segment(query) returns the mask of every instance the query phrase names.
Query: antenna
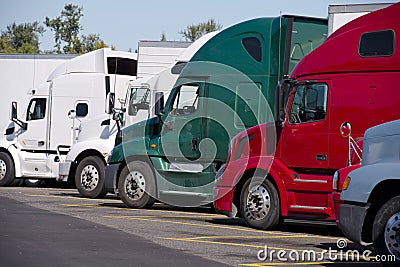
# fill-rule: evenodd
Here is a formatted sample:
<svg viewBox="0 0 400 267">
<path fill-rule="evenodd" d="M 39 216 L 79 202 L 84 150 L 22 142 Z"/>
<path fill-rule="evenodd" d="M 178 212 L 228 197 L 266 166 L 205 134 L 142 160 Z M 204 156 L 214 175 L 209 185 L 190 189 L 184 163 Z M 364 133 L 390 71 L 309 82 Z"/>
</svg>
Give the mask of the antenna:
<svg viewBox="0 0 400 267">
<path fill-rule="evenodd" d="M 34 91 L 35 85 L 36 68 L 36 53 L 32 56 L 34 56 L 33 69 L 33 73 L 32 88 L 32 92 Z"/>
</svg>

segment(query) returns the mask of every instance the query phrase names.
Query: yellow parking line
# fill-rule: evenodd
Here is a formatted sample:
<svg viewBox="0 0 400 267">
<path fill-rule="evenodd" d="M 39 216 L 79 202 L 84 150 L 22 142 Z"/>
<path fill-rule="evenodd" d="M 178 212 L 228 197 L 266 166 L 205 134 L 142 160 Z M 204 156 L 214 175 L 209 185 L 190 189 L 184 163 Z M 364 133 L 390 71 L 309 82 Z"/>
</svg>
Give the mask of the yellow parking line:
<svg viewBox="0 0 400 267">
<path fill-rule="evenodd" d="M 128 218 L 126 219 L 135 220 L 139 220 L 155 222 L 167 223 L 174 224 L 186 225 L 200 227 L 213 228 L 224 229 L 233 230 L 237 230 L 247 232 L 255 232 L 260 233 L 260 231 L 258 230 L 249 229 L 225 226 L 218 225 L 200 224 L 184 222 L 171 221 L 165 220 L 150 219 L 146 218 L 137 217 L 133 218 Z M 105 218 L 115 218 L 117 219 L 121 217 L 119 216 L 102 216 Z"/>
<path fill-rule="evenodd" d="M 115 202 L 120 202 L 120 200 L 112 199 L 94 199 L 81 197 L 69 196 L 58 196 L 54 195 L 36 194 L 25 194 L 26 196 L 37 197 L 57 198 L 59 198 L 70 199 L 87 201 L 98 202 L 110 201 Z"/>
<path fill-rule="evenodd" d="M 163 220 L 144 218 L 143 217 L 143 216 L 134 217 L 124 216 L 115 216 L 112 215 L 108 216 L 102 216 L 105 218 L 120 219 L 141 220 L 155 222 L 167 223 L 174 224 L 179 224 L 200 227 L 204 227 L 222 229 L 233 230 L 245 232 L 249 232 L 263 234 L 263 235 L 267 234 L 272 236 L 281 235 L 285 237 L 293 236 L 291 234 L 287 234 L 287 236 L 286 235 L 286 233 L 277 231 L 273 232 L 267 232 L 263 230 L 259 230 L 247 228 L 242 228 L 226 226 L 221 225 L 199 224 L 194 223 L 182 222 Z M 325 236 L 307 235 L 307 237 L 312 238 L 322 238 L 326 239 L 337 240 L 337 238 L 329 237 Z M 303 236 L 306 237 L 306 235 Z"/>
<path fill-rule="evenodd" d="M 199 239 L 216 239 L 220 238 L 229 239 L 253 239 L 272 238 L 276 239 L 281 238 L 314 238 L 314 236 L 306 235 L 298 235 L 288 234 L 284 234 L 284 235 L 256 236 L 201 236 L 189 238 L 186 239 L 190 239 L 194 240 Z M 322 237 L 320 238 L 325 238 L 330 239 L 330 237 Z"/>
<path fill-rule="evenodd" d="M 257 245 L 241 243 L 221 242 L 217 241 L 199 240 L 195 240 L 184 238 L 161 238 L 165 240 L 182 241 L 187 242 L 204 243 L 220 245 L 225 245 L 242 247 L 246 247 L 259 248 L 264 249 L 266 245 Z M 307 250 L 290 248 L 272 247 L 268 246 L 268 249 L 281 250 L 287 250 L 301 252 L 305 252 L 309 250 Z M 324 252 L 323 251 L 319 252 L 316 251 L 316 254 L 320 254 Z"/>
<path fill-rule="evenodd" d="M 122 208 L 120 207 L 100 206 L 103 208 L 106 208 L 120 210 L 125 209 L 123 210 L 138 211 L 143 211 L 157 213 L 166 213 L 179 214 L 183 214 L 184 216 L 193 215 L 199 217 L 222 218 L 226 218 L 225 217 L 224 215 L 212 214 L 208 214 L 192 212 L 178 211 L 163 210 L 153 209 L 137 209 L 125 207 Z M 94 208 L 98 206 L 91 204 L 60 204 L 62 205 L 72 207 L 81 207 Z M 130 217 L 129 215 L 125 216 L 123 215 L 121 216 L 114 216 L 117 218 L 125 218 Z"/>
<path fill-rule="evenodd" d="M 32 190 L 35 188 L 29 187 L 24 187 L 26 188 L 22 187 L 0 187 L 0 190 L 22 190 L 29 191 L 27 190 Z"/>
<path fill-rule="evenodd" d="M 25 196 L 35 197 L 39 197 L 52 198 L 67 198 L 69 197 L 61 196 L 48 195 L 32 194 L 25 194 Z"/>
<path fill-rule="evenodd" d="M 218 215 L 214 215 L 200 214 L 196 214 L 190 215 L 160 215 L 156 217 L 159 218 L 161 217 L 165 219 L 184 218 L 217 218 Z M 141 218 L 143 217 L 147 217 L 152 218 L 156 216 L 152 215 L 144 215 L 140 214 L 138 215 L 129 215 L 113 216 L 113 218 L 118 219 L 125 219 L 136 218 L 140 217 Z"/>
<path fill-rule="evenodd" d="M 111 216 L 102 216 L 105 218 L 120 219 L 120 218 L 132 220 L 140 220 L 153 222 L 164 223 L 183 225 L 193 226 L 198 227 L 213 228 L 220 229 L 233 230 L 245 232 L 250 232 L 255 233 L 276 235 L 282 233 L 276 232 L 274 232 L 268 233 L 264 231 L 247 228 L 229 227 L 231 226 L 218 225 L 202 224 L 184 222 L 165 220 L 156 219 L 144 218 L 143 216 L 133 217 L 127 217 L 129 218 L 119 216 L 115 216 L 109 215 Z"/>
</svg>

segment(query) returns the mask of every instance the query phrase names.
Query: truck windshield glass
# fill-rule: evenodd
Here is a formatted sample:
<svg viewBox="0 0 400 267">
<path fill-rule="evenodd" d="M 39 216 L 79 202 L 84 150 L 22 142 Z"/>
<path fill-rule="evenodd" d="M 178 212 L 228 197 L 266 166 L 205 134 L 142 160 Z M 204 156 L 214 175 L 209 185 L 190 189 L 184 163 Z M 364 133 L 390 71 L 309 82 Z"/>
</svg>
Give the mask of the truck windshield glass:
<svg viewBox="0 0 400 267">
<path fill-rule="evenodd" d="M 289 114 L 289 123 L 294 124 L 310 122 L 324 120 L 326 116 L 327 98 L 327 85 L 323 83 L 317 83 L 313 84 L 298 85 L 292 103 Z"/>
<path fill-rule="evenodd" d="M 131 91 L 129 98 L 128 115 L 136 116 L 138 110 L 141 109 L 147 109 L 149 108 L 150 96 L 150 90 L 147 88 L 132 88 Z"/>
<path fill-rule="evenodd" d="M 45 117 L 46 107 L 46 99 L 44 98 L 39 98 L 35 99 L 32 99 L 30 102 L 28 107 L 26 120 L 28 121 L 35 120 L 43 119 Z"/>
<path fill-rule="evenodd" d="M 191 84 L 192 85 L 183 85 L 178 89 L 176 93 L 170 109 L 170 114 L 174 116 L 179 116 L 188 115 L 194 113 L 197 109 L 198 105 L 199 91 L 200 88 L 199 85 L 195 85 Z"/>
</svg>

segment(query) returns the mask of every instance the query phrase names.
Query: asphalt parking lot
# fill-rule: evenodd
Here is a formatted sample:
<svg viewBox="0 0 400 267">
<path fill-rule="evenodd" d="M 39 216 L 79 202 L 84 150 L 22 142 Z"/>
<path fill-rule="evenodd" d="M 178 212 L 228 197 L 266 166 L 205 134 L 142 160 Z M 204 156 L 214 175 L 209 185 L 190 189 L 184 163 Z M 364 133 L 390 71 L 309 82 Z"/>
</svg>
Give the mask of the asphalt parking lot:
<svg viewBox="0 0 400 267">
<path fill-rule="evenodd" d="M 118 266 L 153 266 L 161 264 L 168 266 L 172 264 L 178 266 L 217 266 L 221 265 L 240 266 L 351 266 L 359 265 L 379 266 L 364 248 L 345 239 L 338 228 L 333 225 L 310 224 L 305 222 L 286 221 L 283 226 L 273 231 L 262 231 L 249 228 L 239 219 L 230 219 L 225 216 L 216 214 L 209 207 L 195 208 L 179 208 L 157 203 L 150 209 L 141 210 L 127 208 L 116 196 L 108 195 L 103 199 L 89 199 L 80 197 L 76 189 L 15 187 L 1 187 L 0 192 L 0 259 L 16 257 L 11 266 L 24 265 L 29 258 L 31 266 L 56 266 L 56 261 L 72 259 L 68 253 L 77 253 L 73 251 L 85 249 L 81 256 L 73 256 L 73 266 L 98 266 L 114 264 Z M 35 257 L 28 253 L 37 255 L 44 252 L 36 248 L 48 245 L 48 254 L 53 255 L 52 249 L 56 249 L 59 241 L 64 244 L 57 249 L 62 250 L 63 257 L 49 257 L 46 262 L 38 261 L 39 256 Z M 360 254 L 360 262 L 354 261 L 346 252 L 358 250 Z M 35 227 L 39 219 L 46 221 L 50 226 Z M 35 231 L 34 239 L 28 235 Z M 369 256 L 364 260 L 363 253 Z M 68 226 L 81 225 L 76 228 Z M 19 241 L 18 234 L 23 236 Z M 34 216 L 41 213 L 42 217 Z"/>
</svg>

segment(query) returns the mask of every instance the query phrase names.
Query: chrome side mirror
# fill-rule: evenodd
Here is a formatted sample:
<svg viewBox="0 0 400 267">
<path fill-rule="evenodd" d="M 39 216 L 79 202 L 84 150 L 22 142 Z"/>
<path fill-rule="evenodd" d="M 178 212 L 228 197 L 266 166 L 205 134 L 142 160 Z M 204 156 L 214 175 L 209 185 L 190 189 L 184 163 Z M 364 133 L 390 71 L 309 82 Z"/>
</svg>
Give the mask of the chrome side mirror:
<svg viewBox="0 0 400 267">
<path fill-rule="evenodd" d="M 344 137 L 349 137 L 351 136 L 352 128 L 351 124 L 348 122 L 343 122 L 340 127 L 340 132 L 343 138 Z"/>
</svg>

